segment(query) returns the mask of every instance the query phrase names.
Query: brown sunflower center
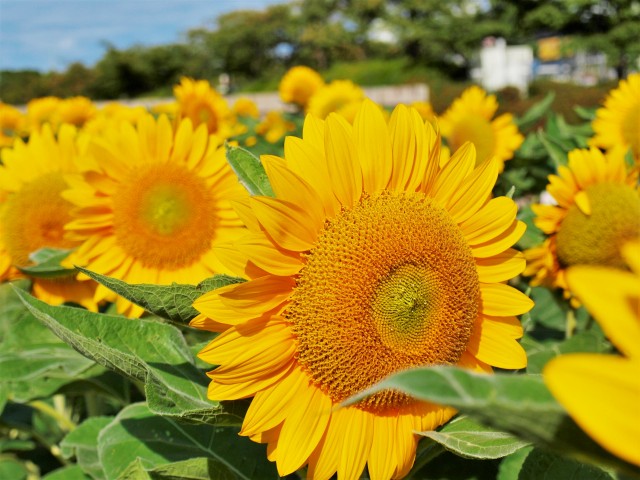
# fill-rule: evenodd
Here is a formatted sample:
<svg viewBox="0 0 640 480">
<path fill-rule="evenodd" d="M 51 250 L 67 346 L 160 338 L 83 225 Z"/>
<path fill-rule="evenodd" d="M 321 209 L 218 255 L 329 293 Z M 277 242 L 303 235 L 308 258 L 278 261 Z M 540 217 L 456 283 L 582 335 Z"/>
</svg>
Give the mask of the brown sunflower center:
<svg viewBox="0 0 640 480">
<path fill-rule="evenodd" d="M 184 166 L 172 164 L 153 164 L 133 171 L 114 197 L 114 224 L 115 234 L 121 247 L 129 254 L 138 259 L 147 267 L 173 269 L 189 266 L 209 250 L 214 237 L 217 220 L 212 214 L 215 210 L 215 202 L 209 188 L 201 178 Z"/>
<path fill-rule="evenodd" d="M 493 154 L 495 146 L 495 134 L 489 121 L 481 117 L 470 115 L 465 117 L 456 123 L 451 139 L 451 150 L 455 151 L 467 141 L 473 143 L 476 149 L 476 165 L 483 162 Z"/>
<path fill-rule="evenodd" d="M 25 265 L 29 263 L 29 254 L 44 247 L 61 248 L 73 248 L 79 243 L 64 239 L 64 225 L 71 220 L 70 212 L 72 205 L 61 197 L 60 193 L 68 187 L 61 172 L 53 172 L 39 177 L 23 186 L 19 191 L 10 195 L 4 207 L 1 220 L 3 225 L 2 229 L 4 242 L 13 264 L 18 265 Z"/>
<path fill-rule="evenodd" d="M 557 254 L 562 267 L 582 264 L 601 265 L 624 268 L 625 263 L 620 253 L 621 246 L 628 240 L 640 238 L 640 197 L 635 189 L 627 185 L 603 183 L 591 186 L 585 190 L 591 206 L 591 215 L 586 215 L 575 204 L 570 207 L 557 235 Z"/>
<path fill-rule="evenodd" d="M 636 155 L 640 154 L 640 102 L 635 102 L 635 106 L 631 107 L 625 116 L 622 123 L 622 135 L 625 141 L 629 143 L 633 151 Z"/>
<path fill-rule="evenodd" d="M 293 324 L 292 328 L 298 339 L 298 360 L 316 384 L 337 403 L 376 383 L 391 373 L 418 365 L 455 364 L 466 349 L 479 306 L 479 287 L 474 258 L 459 229 L 445 210 L 422 194 L 385 194 L 365 198 L 351 210 L 344 211 L 328 223 L 308 255 L 285 315 Z M 399 408 L 412 401 L 400 392 L 384 391 L 358 404 L 361 408 L 377 411 Z"/>
</svg>

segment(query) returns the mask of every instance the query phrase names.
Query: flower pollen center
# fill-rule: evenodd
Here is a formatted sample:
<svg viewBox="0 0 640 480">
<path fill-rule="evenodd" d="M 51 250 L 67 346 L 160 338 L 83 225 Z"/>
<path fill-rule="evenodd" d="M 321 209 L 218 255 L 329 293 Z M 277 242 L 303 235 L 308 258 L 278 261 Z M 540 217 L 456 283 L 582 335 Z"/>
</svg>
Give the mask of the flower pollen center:
<svg viewBox="0 0 640 480">
<path fill-rule="evenodd" d="M 61 172 L 52 172 L 41 176 L 26 184 L 18 191 L 10 195 L 3 209 L 1 218 L 4 243 L 14 265 L 29 265 L 29 255 L 43 247 L 61 248 L 65 249 L 77 246 L 78 242 L 68 240 L 64 238 L 64 225 L 72 219 L 70 212 L 72 207 L 71 203 L 61 197 L 61 192 L 68 188 Z"/>
<path fill-rule="evenodd" d="M 118 243 L 130 255 L 138 259 L 147 267 L 155 268 L 176 269 L 189 266 L 209 250 L 214 237 L 217 220 L 211 213 L 215 211 L 215 200 L 209 188 L 201 178 L 194 172 L 181 165 L 169 164 L 152 164 L 132 171 L 127 180 L 123 182 L 114 199 L 114 228 Z"/>
<path fill-rule="evenodd" d="M 314 383 L 337 403 L 371 386 L 394 372 L 418 365 L 456 364 L 466 349 L 479 308 L 479 284 L 474 258 L 461 232 L 446 210 L 424 195 L 417 193 L 396 194 L 385 192 L 377 196 L 365 197 L 352 209 L 344 211 L 328 222 L 308 254 L 285 314 L 298 341 L 297 358 Z M 379 412 L 401 408 L 414 402 L 401 392 L 388 390 L 374 395 L 360 402 L 359 408 Z"/>
<path fill-rule="evenodd" d="M 561 264 L 564 268 L 574 265 L 600 265 L 621 268 L 625 268 L 626 264 L 620 253 L 621 248 L 627 241 L 640 238 L 640 197 L 635 189 L 627 185 L 602 183 L 593 185 L 585 190 L 591 205 L 591 215 L 586 215 L 575 204 L 570 207 L 557 235 L 557 255 Z"/>
</svg>

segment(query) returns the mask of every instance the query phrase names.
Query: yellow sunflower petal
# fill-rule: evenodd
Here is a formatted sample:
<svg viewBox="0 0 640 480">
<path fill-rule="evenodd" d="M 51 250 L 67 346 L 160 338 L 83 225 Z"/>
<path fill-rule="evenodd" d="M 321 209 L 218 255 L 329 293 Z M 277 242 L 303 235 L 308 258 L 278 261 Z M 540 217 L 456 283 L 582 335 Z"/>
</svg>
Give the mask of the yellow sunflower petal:
<svg viewBox="0 0 640 480">
<path fill-rule="evenodd" d="M 632 419 L 637 416 L 640 403 L 640 382 L 637 375 L 640 368 L 640 363 L 614 356 L 587 354 L 572 354 L 558 357 L 549 362 L 543 370 L 544 380 L 553 394 L 566 409 L 574 420 L 595 440 L 602 446 L 614 454 L 636 465 L 640 465 L 640 451 L 637 447 L 637 440 L 640 436 L 640 423 Z"/>
<path fill-rule="evenodd" d="M 298 252 L 308 250 L 313 246 L 319 226 L 309 222 L 314 219 L 309 217 L 303 207 L 286 201 L 268 197 L 251 197 L 251 204 L 252 209 L 263 227 L 274 241 L 284 249 Z"/>
<path fill-rule="evenodd" d="M 534 305 L 533 301 L 523 293 L 510 286 L 503 284 L 481 284 L 480 286 L 483 308 L 483 312 L 487 315 L 505 316 L 518 315 L 528 312 Z"/>
</svg>

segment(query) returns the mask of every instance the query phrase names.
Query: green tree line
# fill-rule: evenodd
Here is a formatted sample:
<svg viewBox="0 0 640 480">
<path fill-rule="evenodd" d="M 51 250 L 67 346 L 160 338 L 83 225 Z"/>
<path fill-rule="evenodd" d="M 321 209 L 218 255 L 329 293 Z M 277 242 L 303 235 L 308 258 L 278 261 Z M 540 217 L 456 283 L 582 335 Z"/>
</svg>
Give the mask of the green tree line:
<svg viewBox="0 0 640 480">
<path fill-rule="evenodd" d="M 181 43 L 150 47 L 138 46 L 120 50 L 106 43 L 104 56 L 92 67 L 74 62 L 64 72 L 0 71 L 0 97 L 4 102 L 18 104 L 39 96 L 52 95 L 63 97 L 82 95 L 95 99 L 116 99 L 137 97 L 143 95 L 167 95 L 183 75 L 215 81 L 221 73 L 229 73 L 236 88 L 261 85 L 273 87 L 287 68 L 302 63 L 324 72 L 337 62 L 353 62 L 404 58 L 409 69 L 418 66 L 431 69 L 453 79 L 467 78 L 482 39 L 488 36 L 503 36 L 509 44 L 535 43 L 536 38 L 546 35 L 568 35 L 578 48 L 604 52 L 620 77 L 639 60 L 640 50 L 637 34 L 640 29 L 640 2 L 633 0 L 492 0 L 485 2 L 474 0 L 297 0 L 257 10 L 239 10 L 219 16 L 211 27 L 189 30 Z"/>
</svg>

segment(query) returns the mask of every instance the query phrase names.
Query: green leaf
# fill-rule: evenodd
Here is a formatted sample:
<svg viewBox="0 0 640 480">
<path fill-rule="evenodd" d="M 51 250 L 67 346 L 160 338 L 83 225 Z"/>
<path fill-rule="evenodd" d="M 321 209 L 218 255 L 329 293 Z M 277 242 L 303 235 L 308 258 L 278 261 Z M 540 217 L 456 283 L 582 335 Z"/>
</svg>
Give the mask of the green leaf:
<svg viewBox="0 0 640 480">
<path fill-rule="evenodd" d="M 104 370 L 89 359 L 83 357 L 62 341 L 43 325 L 27 310 L 19 297 L 14 291 L 11 283 L 0 284 L 0 338 L 2 345 L 0 352 L 0 397 L 24 403 L 34 399 L 47 397 L 57 392 L 63 387 L 79 380 L 102 374 Z"/>
<path fill-rule="evenodd" d="M 211 459 L 216 472 L 220 472 L 220 477 L 215 474 L 211 478 L 227 478 L 248 479 L 278 479 L 275 466 L 266 460 L 266 447 L 239 436 L 237 428 L 208 425 L 181 424 L 171 418 L 154 415 L 145 404 L 134 404 L 124 408 L 112 422 L 101 431 L 98 441 L 99 456 L 106 474 L 107 478 L 117 478 L 127 471 L 130 464 L 139 458 L 141 466 L 148 471 L 162 465 L 202 457 Z M 128 478 L 146 478 L 133 476 Z"/>
<path fill-rule="evenodd" d="M 98 456 L 97 443 L 99 434 L 101 430 L 111 423 L 114 417 L 93 417 L 86 420 L 63 439 L 60 445 L 62 455 L 67 459 L 75 457 L 78 464 L 82 470 L 93 478 L 100 480 L 106 478 Z"/>
<path fill-rule="evenodd" d="M 420 432 L 420 435 L 430 438 L 442 445 L 447 449 L 465 458 L 484 459 L 492 459 L 501 458 L 514 452 L 528 445 L 529 443 L 507 433 L 487 427 L 466 416 L 461 416 L 448 423 L 438 431 Z"/>
<path fill-rule="evenodd" d="M 516 124 L 521 131 L 533 125 L 541 119 L 548 111 L 555 98 L 555 92 L 549 92 L 542 100 L 534 104 L 523 116 L 516 120 Z"/>
<path fill-rule="evenodd" d="M 145 384 L 145 392 L 151 409 L 159 414 L 176 416 L 185 420 L 214 423 L 227 422 L 238 424 L 238 416 L 222 414 L 220 404 L 207 399 L 207 380 L 203 372 L 195 367 L 193 357 L 180 331 L 171 325 L 152 320 L 136 319 L 95 313 L 80 309 L 63 306 L 53 307 L 32 297 L 24 292 L 16 291 L 30 311 L 64 341 L 85 356 L 114 371 Z"/>
<path fill-rule="evenodd" d="M 504 458 L 501 462 L 496 480 L 519 480 L 520 472 L 525 461 L 530 452 L 533 450 L 533 447 L 525 447 Z"/>
<path fill-rule="evenodd" d="M 563 148 L 556 139 L 543 131 L 538 131 L 538 137 L 545 148 L 549 156 L 553 162 L 556 168 L 567 164 L 567 155 L 568 149 Z"/>
<path fill-rule="evenodd" d="M 29 472 L 25 465 L 21 462 L 15 459 L 8 457 L 0 456 L 0 478 L 4 479 L 19 480 L 26 480 L 29 474 Z"/>
<path fill-rule="evenodd" d="M 522 467 L 517 480 L 561 479 L 582 480 L 613 480 L 612 476 L 599 468 L 594 466 L 585 464 L 572 459 L 560 456 L 555 454 L 534 449 L 527 456 L 523 463 Z"/>
<path fill-rule="evenodd" d="M 566 318 L 569 307 L 566 301 L 556 295 L 552 291 L 545 287 L 532 287 L 530 295 L 535 304 L 530 313 L 532 319 L 535 323 L 540 324 L 548 328 L 564 332 L 566 327 Z"/>
<path fill-rule="evenodd" d="M 86 476 L 81 467 L 77 465 L 71 465 L 56 470 L 42 477 L 42 480 L 91 480 L 92 477 Z"/>
<path fill-rule="evenodd" d="M 544 233 L 534 225 L 533 220 L 535 216 L 530 205 L 524 206 L 526 207 L 521 208 L 518 214 L 518 219 L 522 221 L 526 224 L 527 228 L 524 235 L 520 239 L 517 244 L 520 249 L 526 249 L 535 247 L 539 245 L 544 241 L 545 237 Z"/>
<path fill-rule="evenodd" d="M 597 107 L 593 107 L 589 108 L 580 106 L 574 106 L 573 110 L 574 110 L 579 117 L 584 120 L 590 122 L 594 120 L 596 116 Z"/>
<path fill-rule="evenodd" d="M 95 478 L 88 475 L 84 473 L 83 469 L 78 465 L 70 465 L 53 471 L 43 477 L 42 476 L 42 480 L 91 480 Z"/>
<path fill-rule="evenodd" d="M 246 281 L 240 278 L 223 275 L 216 275 L 196 285 L 174 284 L 169 285 L 137 284 L 128 284 L 120 280 L 102 275 L 78 266 L 78 270 L 119 295 L 140 306 L 151 313 L 178 323 L 187 323 L 200 313 L 192 307 L 194 301 L 206 292 L 231 284 Z"/>
<path fill-rule="evenodd" d="M 213 459 L 207 458 L 195 458 L 160 466 L 150 469 L 145 469 L 143 460 L 138 458 L 128 466 L 126 470 L 119 475 L 118 480 L 209 480 L 213 479 L 220 480 L 234 480 L 238 477 L 227 466 Z"/>
<path fill-rule="evenodd" d="M 604 337 L 600 329 L 594 329 L 592 330 L 578 332 L 570 338 L 563 341 L 558 341 L 548 340 L 543 343 L 534 340 L 526 335 L 521 342 L 527 353 L 528 363 L 526 372 L 536 374 L 541 373 L 545 364 L 553 358 L 559 355 L 570 353 L 582 352 L 593 353 L 603 353 L 611 351 L 611 344 Z"/>
<path fill-rule="evenodd" d="M 228 162 L 241 183 L 251 195 L 274 196 L 270 183 L 260 159 L 255 156 L 250 152 L 240 147 L 231 146 L 227 144 L 226 149 L 226 157 Z"/>
<path fill-rule="evenodd" d="M 78 272 L 74 269 L 61 266 L 61 262 L 68 257 L 72 250 L 66 249 L 43 248 L 31 254 L 29 258 L 35 264 L 28 266 L 18 266 L 17 268 L 22 272 L 33 277 L 44 278 L 53 278 L 73 275 Z"/>
<path fill-rule="evenodd" d="M 367 390 L 349 399 L 347 403 L 354 403 L 369 395 L 385 389 L 399 390 L 417 399 L 451 406 L 490 427 L 510 433 L 524 440 L 551 450 L 590 459 L 589 461 L 603 463 L 624 471 L 640 472 L 637 468 L 605 451 L 585 434 L 566 413 L 544 385 L 542 377 L 537 375 L 507 374 L 486 375 L 455 367 L 433 366 L 403 371 L 393 375 Z"/>
</svg>

